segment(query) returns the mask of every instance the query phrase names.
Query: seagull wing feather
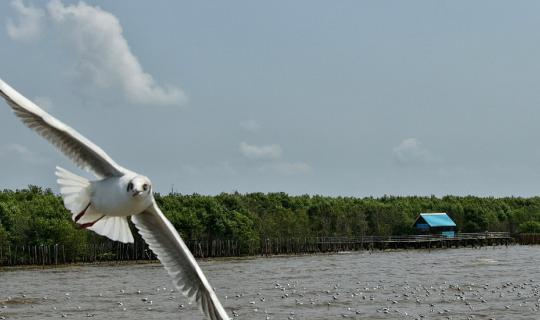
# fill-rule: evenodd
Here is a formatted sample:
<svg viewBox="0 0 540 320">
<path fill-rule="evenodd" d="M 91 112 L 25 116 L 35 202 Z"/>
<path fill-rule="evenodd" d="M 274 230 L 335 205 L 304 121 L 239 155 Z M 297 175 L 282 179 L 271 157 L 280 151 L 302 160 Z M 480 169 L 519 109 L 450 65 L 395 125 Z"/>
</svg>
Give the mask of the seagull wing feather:
<svg viewBox="0 0 540 320">
<path fill-rule="evenodd" d="M 99 147 L 90 141 L 73 129 L 47 113 L 22 95 L 0 79 L 0 94 L 7 102 L 23 123 L 46 139 L 54 145 L 80 167 L 85 170 L 92 170 L 98 177 L 121 176 L 127 171 L 117 164 Z"/>
<path fill-rule="evenodd" d="M 171 277 L 176 288 L 182 292 L 191 302 L 196 301 L 201 309 L 207 316 L 210 320 L 226 320 L 230 319 L 195 259 L 174 227 L 161 211 L 158 206 L 155 204 L 141 213 L 132 216 L 132 220 L 139 232 L 150 248 L 157 256 Z"/>
</svg>

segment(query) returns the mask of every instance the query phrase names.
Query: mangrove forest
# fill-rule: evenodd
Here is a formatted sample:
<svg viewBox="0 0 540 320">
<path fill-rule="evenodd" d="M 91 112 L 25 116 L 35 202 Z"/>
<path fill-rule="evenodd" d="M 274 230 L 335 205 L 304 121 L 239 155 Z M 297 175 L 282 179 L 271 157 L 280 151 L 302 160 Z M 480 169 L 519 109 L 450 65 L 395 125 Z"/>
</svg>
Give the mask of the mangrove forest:
<svg viewBox="0 0 540 320">
<path fill-rule="evenodd" d="M 228 251 L 228 255 L 244 255 L 252 253 L 254 246 L 263 246 L 270 241 L 287 241 L 320 237 L 349 237 L 407 235 L 414 233 L 412 225 L 420 212 L 446 212 L 456 222 L 459 232 L 479 232 L 540 233 L 540 197 L 525 198 L 515 197 L 500 198 L 468 196 L 385 196 L 377 198 L 333 197 L 314 195 L 291 196 L 285 193 L 223 193 L 218 195 L 180 194 L 175 193 L 166 195 L 155 194 L 156 200 L 164 213 L 187 242 L 199 240 L 199 249 L 203 250 L 200 243 L 217 243 Z M 62 261 L 83 261 L 81 257 L 91 255 L 102 257 L 123 255 L 123 248 L 91 232 L 80 228 L 72 222 L 71 215 L 64 207 L 60 196 L 35 185 L 22 190 L 5 190 L 0 192 L 0 255 L 7 257 L 17 255 L 29 262 L 43 247 L 61 246 L 61 252 L 48 253 L 51 259 L 58 259 L 58 255 L 62 255 Z M 135 247 L 128 247 L 138 258 L 153 258 L 137 235 Z M 133 235 L 138 234 L 133 227 Z"/>
</svg>

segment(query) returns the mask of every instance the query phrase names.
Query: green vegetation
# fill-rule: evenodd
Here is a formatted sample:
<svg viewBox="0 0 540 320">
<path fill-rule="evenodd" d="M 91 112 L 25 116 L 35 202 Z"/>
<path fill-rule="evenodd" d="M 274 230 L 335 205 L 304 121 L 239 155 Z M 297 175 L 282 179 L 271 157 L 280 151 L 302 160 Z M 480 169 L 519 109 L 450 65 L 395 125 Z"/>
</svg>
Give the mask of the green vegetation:
<svg viewBox="0 0 540 320">
<path fill-rule="evenodd" d="M 165 196 L 156 194 L 156 200 L 164 212 L 185 239 L 195 239 L 204 240 L 225 239 L 237 240 L 243 253 L 242 246 L 269 238 L 297 238 L 323 236 L 396 235 L 413 233 L 412 225 L 419 212 L 447 212 L 456 222 L 460 232 L 507 231 L 513 233 L 540 233 L 540 198 L 491 198 L 447 196 L 441 198 L 412 196 L 408 197 L 355 198 L 351 197 L 291 196 L 284 193 L 223 194 L 215 196 L 170 194 Z M 71 220 L 69 212 L 63 207 L 61 198 L 50 191 L 31 185 L 28 189 L 14 191 L 6 190 L 0 192 L 0 247 L 13 246 L 64 244 L 69 254 L 75 254 L 87 244 L 103 240 L 91 232 L 79 229 Z"/>
</svg>

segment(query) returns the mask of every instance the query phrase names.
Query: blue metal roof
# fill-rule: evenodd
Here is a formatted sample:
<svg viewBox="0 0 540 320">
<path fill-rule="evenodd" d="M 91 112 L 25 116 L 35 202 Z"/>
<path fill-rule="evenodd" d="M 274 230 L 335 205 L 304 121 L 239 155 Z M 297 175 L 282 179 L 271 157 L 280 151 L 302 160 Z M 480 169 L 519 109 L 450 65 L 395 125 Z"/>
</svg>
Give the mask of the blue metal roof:
<svg viewBox="0 0 540 320">
<path fill-rule="evenodd" d="M 420 215 L 426 222 L 430 227 L 439 227 L 452 226 L 456 226 L 455 222 L 445 213 L 421 213 Z"/>
</svg>

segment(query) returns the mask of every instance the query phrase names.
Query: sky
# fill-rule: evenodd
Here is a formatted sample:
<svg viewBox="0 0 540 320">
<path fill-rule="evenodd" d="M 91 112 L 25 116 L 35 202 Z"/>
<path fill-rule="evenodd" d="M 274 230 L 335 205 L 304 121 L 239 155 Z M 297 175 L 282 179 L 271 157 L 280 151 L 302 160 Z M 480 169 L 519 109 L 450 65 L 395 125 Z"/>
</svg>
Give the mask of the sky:
<svg viewBox="0 0 540 320">
<path fill-rule="evenodd" d="M 534 196 L 540 192 L 540 1 L 380 1 L 128 1 L 0 1 L 0 77 L 24 95 L 104 149 L 120 165 L 150 177 L 157 192 L 216 194 L 223 192 L 280 192 L 337 196 L 427 195 Z M 54 173 L 56 164 L 91 179 L 93 175 L 80 170 L 50 144 L 22 124 L 2 101 L 0 105 L 0 188 L 23 188 L 30 184 L 57 189 Z"/>
</svg>

